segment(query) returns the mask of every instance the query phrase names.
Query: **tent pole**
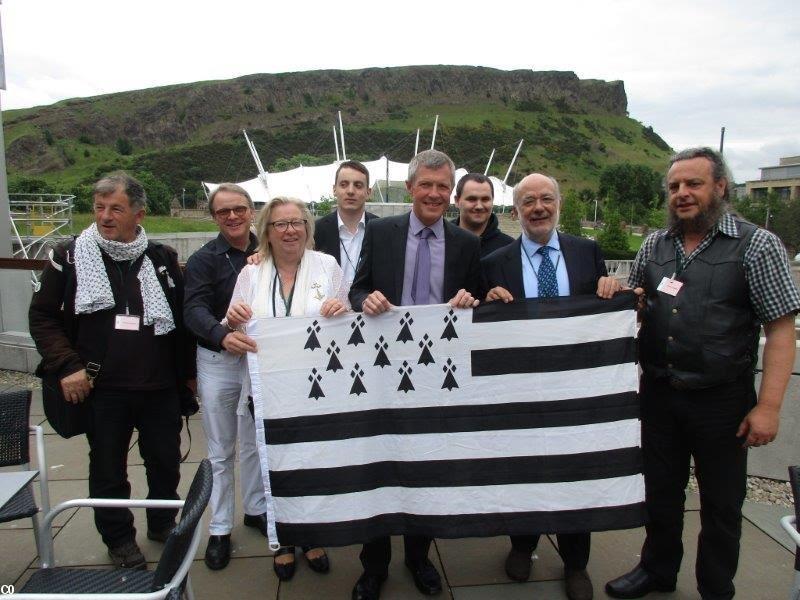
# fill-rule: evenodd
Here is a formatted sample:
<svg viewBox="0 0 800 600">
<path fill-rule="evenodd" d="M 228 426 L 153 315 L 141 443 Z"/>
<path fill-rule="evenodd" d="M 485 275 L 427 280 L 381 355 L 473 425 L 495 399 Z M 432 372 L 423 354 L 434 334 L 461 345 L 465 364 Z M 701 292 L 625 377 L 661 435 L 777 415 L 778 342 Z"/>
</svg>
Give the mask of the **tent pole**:
<svg viewBox="0 0 800 600">
<path fill-rule="evenodd" d="M 521 139 L 518 145 L 516 150 L 503 181 L 504 186 L 505 185 L 509 177 L 514 164 L 518 156 L 520 150 L 523 143 L 524 139 Z"/>
<path fill-rule="evenodd" d="M 339 127 L 341 140 L 341 144 L 342 160 L 347 161 L 345 146 L 344 134 L 342 122 L 341 111 L 338 111 Z"/>
<path fill-rule="evenodd" d="M 385 156 L 386 164 L 386 202 L 389 202 L 389 161 L 388 156 Z"/>
<path fill-rule="evenodd" d="M 334 123 L 333 128 L 333 136 L 335 148 L 336 160 L 337 163 L 340 162 L 340 156 L 337 135 L 336 126 Z"/>
<path fill-rule="evenodd" d="M 414 150 L 414 157 L 418 153 L 419 143 L 420 134 L 420 130 L 418 127 L 416 134 L 416 138 Z"/>
<path fill-rule="evenodd" d="M 484 175 L 487 175 L 496 150 L 497 149 L 493 148 L 486 166 L 484 173 Z"/>
<path fill-rule="evenodd" d="M 432 139 L 431 148 L 432 149 L 434 149 L 434 147 L 436 136 L 438 125 L 438 121 L 439 115 L 437 114 L 435 118 L 435 120 Z"/>
</svg>

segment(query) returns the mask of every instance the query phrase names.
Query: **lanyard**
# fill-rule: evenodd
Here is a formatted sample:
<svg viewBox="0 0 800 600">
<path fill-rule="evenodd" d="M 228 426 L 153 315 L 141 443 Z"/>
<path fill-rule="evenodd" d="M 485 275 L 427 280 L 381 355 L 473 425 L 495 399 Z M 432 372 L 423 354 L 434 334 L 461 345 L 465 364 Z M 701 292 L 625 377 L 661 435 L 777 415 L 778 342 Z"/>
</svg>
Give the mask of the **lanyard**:
<svg viewBox="0 0 800 600">
<path fill-rule="evenodd" d="M 129 274 L 132 261 L 123 261 L 127 264 L 124 276 L 118 261 L 114 261 L 114 264 L 119 274 L 121 283 L 121 291 L 123 296 L 125 300 L 125 314 L 128 315 L 130 314 L 128 301 L 126 284 L 126 280 Z"/>
<path fill-rule="evenodd" d="M 675 267 L 675 273 L 673 276 L 673 278 L 680 275 L 685 270 L 686 266 L 685 261 L 681 258 L 680 253 L 678 248 L 676 246 L 675 255 L 676 264 Z"/>
<path fill-rule="evenodd" d="M 352 260 L 348 251 L 343 241 L 339 237 L 340 244 L 345 253 L 345 254 L 347 261 L 355 272 L 356 268 L 356 267 Z M 355 240 L 355 235 L 351 240 L 351 245 L 353 240 Z"/>
<path fill-rule="evenodd" d="M 531 268 L 537 281 L 537 286 L 539 279 L 538 274 L 536 270 L 533 265 L 532 260 L 526 249 L 525 254 L 527 258 Z M 554 271 L 557 275 L 557 270 L 560 260 L 561 254 L 559 250 L 558 253 L 557 260 L 554 266 Z"/>
<path fill-rule="evenodd" d="M 235 277 L 238 277 L 239 272 L 235 267 L 231 260 L 228 252 L 226 252 L 225 255 L 227 261 L 231 268 L 233 272 Z"/>
<path fill-rule="evenodd" d="M 273 316 L 277 316 L 276 309 L 276 286 L 279 290 L 281 299 L 283 301 L 285 309 L 285 316 L 290 316 L 290 313 L 295 289 L 297 273 L 295 276 L 295 281 L 294 281 L 287 300 L 284 296 L 282 288 L 282 284 L 276 265 L 275 270 L 275 275 L 273 280 L 272 293 L 272 304 Z"/>
</svg>

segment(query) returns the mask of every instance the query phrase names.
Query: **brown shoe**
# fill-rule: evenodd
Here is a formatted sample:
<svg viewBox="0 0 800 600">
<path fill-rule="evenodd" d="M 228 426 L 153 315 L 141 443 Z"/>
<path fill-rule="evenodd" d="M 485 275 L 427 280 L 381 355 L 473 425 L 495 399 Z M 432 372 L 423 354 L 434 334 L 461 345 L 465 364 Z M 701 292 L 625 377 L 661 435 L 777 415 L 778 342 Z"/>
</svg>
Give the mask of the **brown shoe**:
<svg viewBox="0 0 800 600">
<path fill-rule="evenodd" d="M 147 567 L 145 559 L 135 540 L 132 540 L 108 549 L 108 553 L 114 565 L 119 568 L 124 568 L 140 570 L 146 570 Z"/>
<path fill-rule="evenodd" d="M 531 557 L 531 553 L 518 551 L 512 548 L 509 552 L 505 562 L 505 570 L 509 578 L 515 581 L 524 582 L 528 580 L 530 576 L 532 562 Z"/>
<path fill-rule="evenodd" d="M 565 576 L 566 594 L 569 600 L 592 600 L 593 596 L 593 585 L 586 569 L 575 569 L 565 568 Z"/>
</svg>

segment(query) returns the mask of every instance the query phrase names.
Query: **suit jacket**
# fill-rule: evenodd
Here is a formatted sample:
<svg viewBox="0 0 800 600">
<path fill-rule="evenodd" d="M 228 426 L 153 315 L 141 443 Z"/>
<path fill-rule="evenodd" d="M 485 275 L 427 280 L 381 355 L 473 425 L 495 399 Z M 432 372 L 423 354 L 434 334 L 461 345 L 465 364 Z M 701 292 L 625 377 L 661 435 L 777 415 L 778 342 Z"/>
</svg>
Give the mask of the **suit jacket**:
<svg viewBox="0 0 800 600">
<path fill-rule="evenodd" d="M 595 241 L 558 232 L 561 253 L 567 270 L 571 295 L 592 294 L 596 292 L 598 278 L 608 275 L 601 250 Z M 489 289 L 496 286 L 501 286 L 508 290 L 516 300 L 525 298 L 525 294 L 522 273 L 521 238 L 517 238 L 514 242 L 488 255 L 481 262 Z"/>
<path fill-rule="evenodd" d="M 315 250 L 331 255 L 336 259 L 337 263 L 341 265 L 340 260 L 341 256 L 339 230 L 338 227 L 337 211 L 333 211 L 327 215 L 316 220 L 314 236 Z M 378 216 L 369 212 L 365 212 L 365 226 L 372 220 L 378 218 Z"/>
<path fill-rule="evenodd" d="M 350 292 L 349 297 L 353 310 L 360 311 L 364 300 L 372 291 L 380 290 L 392 305 L 400 305 L 403 291 L 405 256 L 410 214 L 373 219 L 367 226 L 362 250 L 362 254 Z M 486 293 L 480 265 L 480 242 L 478 237 L 444 220 L 445 246 L 443 301 L 447 301 L 463 288 L 470 292 L 475 298 L 482 299 Z"/>
</svg>

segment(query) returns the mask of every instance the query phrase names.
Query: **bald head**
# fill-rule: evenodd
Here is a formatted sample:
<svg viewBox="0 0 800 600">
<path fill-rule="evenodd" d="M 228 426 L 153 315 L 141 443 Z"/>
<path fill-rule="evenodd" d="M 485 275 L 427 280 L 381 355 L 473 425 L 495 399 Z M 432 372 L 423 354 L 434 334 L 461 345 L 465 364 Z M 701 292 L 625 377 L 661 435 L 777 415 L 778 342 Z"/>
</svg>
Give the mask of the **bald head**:
<svg viewBox="0 0 800 600">
<path fill-rule="evenodd" d="M 547 244 L 558 224 L 560 213 L 560 203 L 561 199 L 558 183 L 554 178 L 540 173 L 533 173 L 523 178 L 514 188 L 513 196 L 514 200 L 514 208 L 520 220 L 523 231 L 528 238 L 541 244 Z"/>
</svg>

